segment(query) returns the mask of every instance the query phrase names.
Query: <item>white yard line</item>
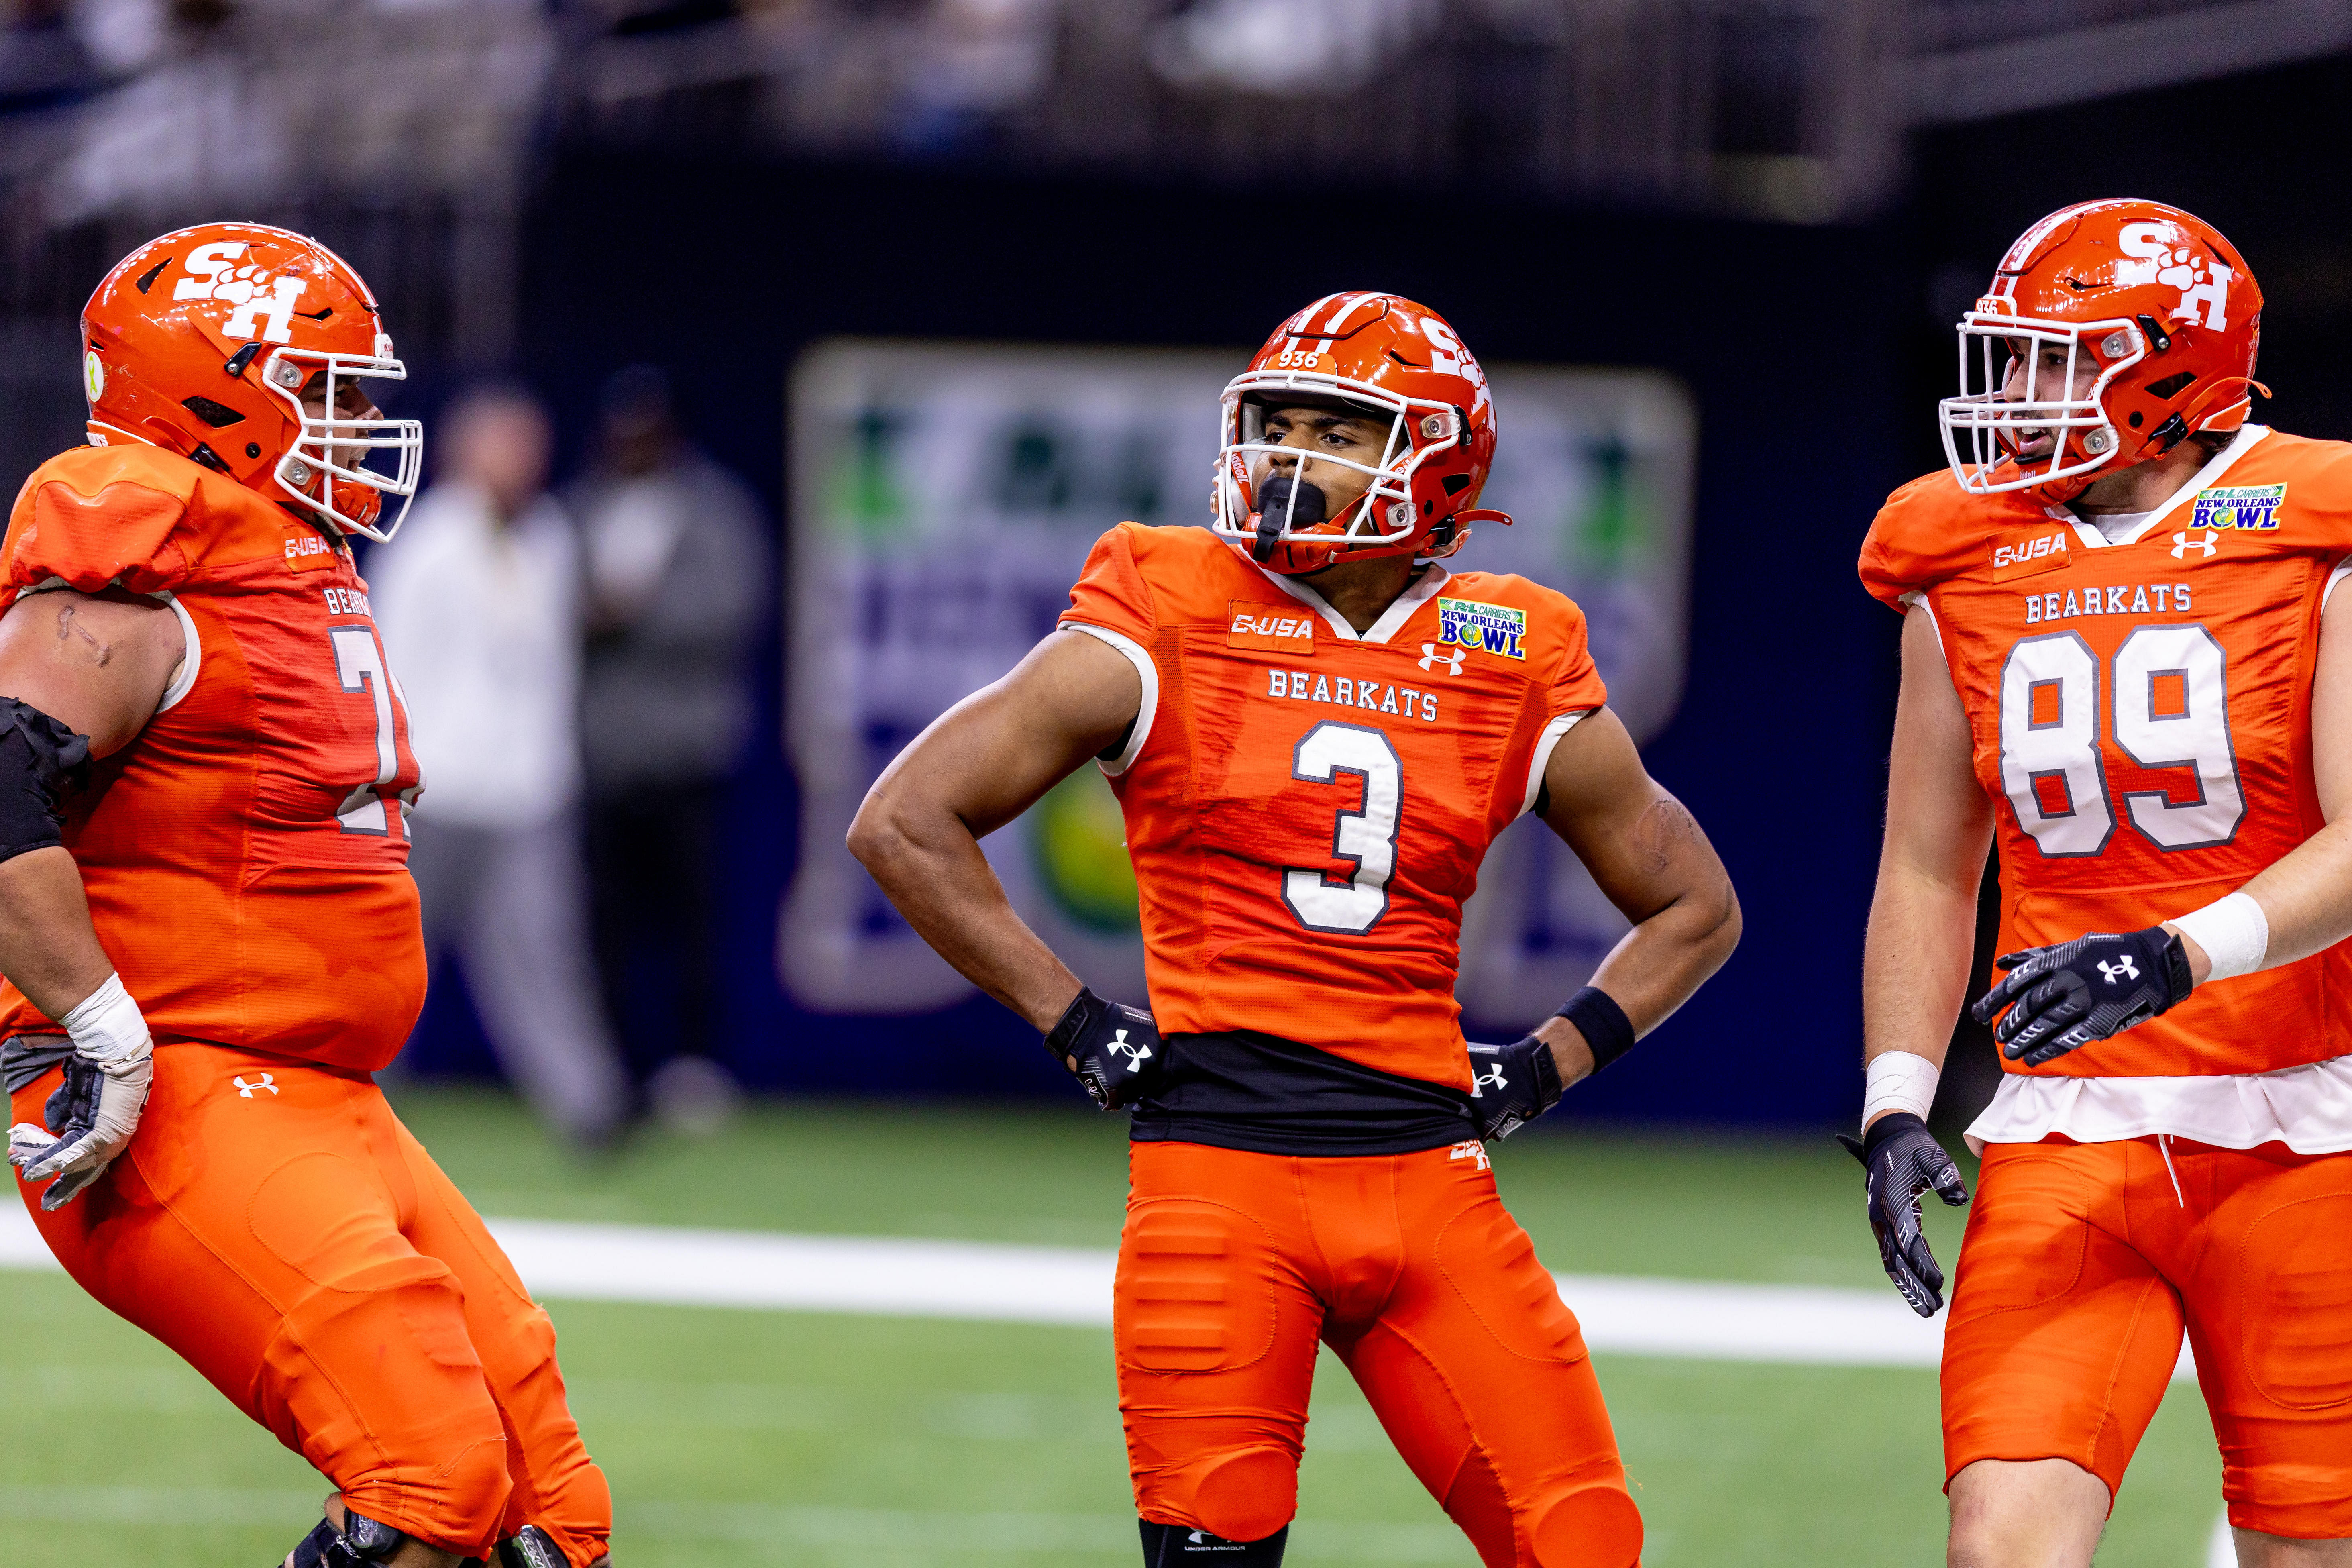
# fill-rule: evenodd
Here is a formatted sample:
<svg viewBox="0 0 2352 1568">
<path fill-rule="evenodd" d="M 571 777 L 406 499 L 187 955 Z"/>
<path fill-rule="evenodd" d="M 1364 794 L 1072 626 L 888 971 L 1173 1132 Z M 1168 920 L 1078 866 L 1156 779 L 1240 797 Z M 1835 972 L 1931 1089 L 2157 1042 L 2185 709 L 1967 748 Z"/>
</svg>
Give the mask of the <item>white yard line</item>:
<svg viewBox="0 0 2352 1568">
<path fill-rule="evenodd" d="M 901 1238 L 830 1237 L 494 1218 L 491 1227 L 533 1293 L 548 1299 L 939 1318 L 1102 1327 L 1109 1324 L 1115 1255 L 1106 1250 Z M 1654 1356 L 1812 1365 L 1934 1367 L 1940 1357 L 1943 1322 L 1916 1319 L 1891 1290 L 1561 1274 L 1559 1289 L 1594 1350 Z M 56 1268 L 29 1219 L 16 1204 L 0 1204 L 0 1268 Z M 2176 1377 L 2194 1377 L 2185 1348 Z"/>
</svg>

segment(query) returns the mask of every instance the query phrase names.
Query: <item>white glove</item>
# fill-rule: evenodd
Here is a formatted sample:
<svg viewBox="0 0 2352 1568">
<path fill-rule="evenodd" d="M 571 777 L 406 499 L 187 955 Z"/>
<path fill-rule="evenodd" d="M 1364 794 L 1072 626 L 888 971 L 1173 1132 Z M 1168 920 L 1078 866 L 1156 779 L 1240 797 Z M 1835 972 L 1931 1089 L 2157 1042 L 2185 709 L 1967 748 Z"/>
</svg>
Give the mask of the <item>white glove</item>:
<svg viewBox="0 0 2352 1568">
<path fill-rule="evenodd" d="M 61 1020 L 79 1060 L 98 1075 L 94 1098 L 69 1094 L 66 1126 L 54 1136 L 45 1128 L 23 1122 L 10 1128 L 8 1158 L 27 1183 L 58 1177 L 43 1196 L 43 1210 L 52 1212 L 70 1201 L 98 1178 L 131 1142 L 150 1089 L 153 1073 L 152 1039 L 138 1007 L 113 973 Z M 68 1079 L 82 1077 L 68 1063 Z"/>
</svg>

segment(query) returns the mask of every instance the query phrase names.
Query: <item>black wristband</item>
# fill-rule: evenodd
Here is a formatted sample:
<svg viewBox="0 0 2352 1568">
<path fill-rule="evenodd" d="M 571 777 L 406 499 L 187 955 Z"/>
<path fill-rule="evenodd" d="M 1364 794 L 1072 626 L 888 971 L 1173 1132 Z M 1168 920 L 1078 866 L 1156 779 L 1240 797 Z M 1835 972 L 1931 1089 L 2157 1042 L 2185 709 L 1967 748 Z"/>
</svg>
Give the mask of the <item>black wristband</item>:
<svg viewBox="0 0 2352 1568">
<path fill-rule="evenodd" d="M 1893 1111 L 1879 1115 L 1865 1131 L 1857 1156 L 1867 1165 L 1881 1145 L 1893 1137 L 1907 1129 L 1916 1129 L 1924 1133 L 1928 1131 L 1925 1122 L 1916 1113 L 1906 1111 Z"/>
<path fill-rule="evenodd" d="M 1635 1044 L 1634 1028 L 1620 1005 L 1604 992 L 1589 985 L 1575 993 L 1556 1015 L 1570 1021 L 1580 1033 L 1591 1054 L 1596 1073 L 1623 1055 Z"/>
</svg>

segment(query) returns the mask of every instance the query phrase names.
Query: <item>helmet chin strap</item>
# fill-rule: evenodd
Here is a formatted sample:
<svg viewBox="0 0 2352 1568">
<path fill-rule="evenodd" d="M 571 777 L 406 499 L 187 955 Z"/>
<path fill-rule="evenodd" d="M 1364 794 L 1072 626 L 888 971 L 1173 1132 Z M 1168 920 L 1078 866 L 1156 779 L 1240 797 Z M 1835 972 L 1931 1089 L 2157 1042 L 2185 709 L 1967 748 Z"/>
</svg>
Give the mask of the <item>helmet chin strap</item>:
<svg viewBox="0 0 2352 1568">
<path fill-rule="evenodd" d="M 1313 525 L 1326 521 L 1326 498 L 1319 488 L 1286 475 L 1270 478 L 1263 487 L 1252 551 L 1253 559 L 1261 563 L 1270 560 L 1286 528 Z"/>
</svg>

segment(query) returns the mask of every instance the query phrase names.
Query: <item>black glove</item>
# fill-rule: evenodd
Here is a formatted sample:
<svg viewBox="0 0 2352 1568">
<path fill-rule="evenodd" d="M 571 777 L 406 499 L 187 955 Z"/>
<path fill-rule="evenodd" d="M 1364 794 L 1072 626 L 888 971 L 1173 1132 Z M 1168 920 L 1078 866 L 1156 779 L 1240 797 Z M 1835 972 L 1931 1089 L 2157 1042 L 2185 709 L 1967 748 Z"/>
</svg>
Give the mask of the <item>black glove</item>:
<svg viewBox="0 0 2352 1568">
<path fill-rule="evenodd" d="M 1969 1194 L 1956 1163 L 1916 1113 L 1895 1110 L 1872 1121 L 1862 1142 L 1840 1133 L 1838 1141 L 1865 1166 L 1868 1213 L 1885 1271 L 1909 1306 L 1922 1318 L 1931 1317 L 1942 1307 L 1944 1277 L 1922 1233 L 1919 1196 L 1932 1188 L 1948 1206 L 1964 1205 Z"/>
<path fill-rule="evenodd" d="M 1045 1041 L 1047 1050 L 1076 1078 L 1102 1110 L 1120 1109 L 1147 1095 L 1164 1074 L 1167 1053 L 1150 1013 L 1104 1000 L 1084 986 Z"/>
<path fill-rule="evenodd" d="M 2068 942 L 2000 956 L 1996 963 L 2008 973 L 1970 1008 L 1976 1022 L 1988 1024 L 2004 1005 L 2011 1008 L 1994 1031 L 2007 1058 L 2036 1067 L 2088 1043 L 2108 1037 L 2158 1016 L 2188 997 L 2194 986 L 2181 939 L 2158 926 L 2121 934 L 2090 933 Z"/>
<path fill-rule="evenodd" d="M 1549 1046 L 1533 1035 L 1507 1045 L 1467 1045 L 1473 1067 L 1473 1110 L 1484 1139 L 1497 1142 L 1558 1104 L 1563 1089 Z"/>
</svg>

